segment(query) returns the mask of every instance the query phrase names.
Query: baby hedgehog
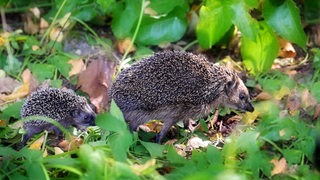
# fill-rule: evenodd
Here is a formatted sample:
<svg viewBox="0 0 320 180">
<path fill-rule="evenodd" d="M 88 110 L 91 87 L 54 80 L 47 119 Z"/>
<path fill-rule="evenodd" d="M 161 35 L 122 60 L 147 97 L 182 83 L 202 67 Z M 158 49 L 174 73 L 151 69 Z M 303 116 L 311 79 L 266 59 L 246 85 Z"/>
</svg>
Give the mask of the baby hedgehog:
<svg viewBox="0 0 320 180">
<path fill-rule="evenodd" d="M 22 107 L 21 112 L 21 116 L 22 118 L 30 116 L 43 116 L 51 118 L 59 122 L 62 126 L 66 127 L 73 126 L 81 130 L 85 130 L 85 127 L 95 125 L 95 113 L 89 105 L 84 97 L 78 96 L 74 91 L 70 90 L 62 90 L 55 88 L 45 88 L 34 92 L 27 98 Z M 40 132 L 44 130 L 50 131 L 54 131 L 55 135 L 60 138 L 62 137 L 62 133 L 60 129 L 52 124 L 46 121 L 40 119 L 38 120 L 33 120 L 24 122 L 24 127 L 27 131 L 27 134 L 24 135 L 22 143 L 24 144 L 35 134 Z"/>
<path fill-rule="evenodd" d="M 110 94 L 123 113 L 125 119 L 129 124 L 131 132 L 137 130 L 138 126 L 154 119 L 162 120 L 164 124 L 161 131 L 157 136 L 156 143 L 160 143 L 172 125 L 182 120 L 186 128 L 190 119 L 205 117 L 209 114 L 212 109 L 225 106 L 244 111 L 248 111 L 252 112 L 254 109 L 250 101 L 251 100 L 247 89 L 243 82 L 236 73 L 231 70 L 221 66 L 215 65 L 207 60 L 202 56 L 198 56 L 190 53 L 175 51 L 165 51 L 157 53 L 152 56 L 135 63 L 130 67 L 122 71 L 117 77 L 110 90 Z"/>
</svg>

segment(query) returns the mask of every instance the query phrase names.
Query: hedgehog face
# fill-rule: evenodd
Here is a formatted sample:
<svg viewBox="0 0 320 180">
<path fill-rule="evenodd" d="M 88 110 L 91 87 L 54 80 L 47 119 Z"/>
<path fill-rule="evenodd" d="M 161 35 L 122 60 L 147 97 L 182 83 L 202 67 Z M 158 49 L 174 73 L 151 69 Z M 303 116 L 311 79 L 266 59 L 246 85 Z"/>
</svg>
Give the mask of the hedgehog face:
<svg viewBox="0 0 320 180">
<path fill-rule="evenodd" d="M 224 99 L 224 105 L 229 107 L 237 109 L 241 111 L 247 111 L 252 112 L 255 110 L 250 101 L 251 101 L 251 99 L 248 90 L 242 81 L 239 77 L 236 77 L 232 80 L 228 81 L 225 86 L 225 91 L 226 95 Z"/>
<path fill-rule="evenodd" d="M 73 125 L 80 129 L 81 130 L 85 130 L 86 127 L 90 126 L 94 126 L 95 124 L 95 120 L 96 116 L 92 109 L 88 106 L 90 105 L 86 105 L 84 108 L 80 108 L 76 109 L 71 112 L 71 116 L 73 120 Z"/>
</svg>

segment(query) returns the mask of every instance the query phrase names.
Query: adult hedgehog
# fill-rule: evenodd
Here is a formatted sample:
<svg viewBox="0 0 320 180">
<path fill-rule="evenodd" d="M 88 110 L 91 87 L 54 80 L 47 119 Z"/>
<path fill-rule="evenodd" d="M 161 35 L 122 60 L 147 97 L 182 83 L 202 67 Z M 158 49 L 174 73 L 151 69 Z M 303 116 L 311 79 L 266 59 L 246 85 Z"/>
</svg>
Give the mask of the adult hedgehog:
<svg viewBox="0 0 320 180">
<path fill-rule="evenodd" d="M 223 106 L 234 108 L 239 110 L 252 112 L 254 109 L 250 101 L 251 100 L 247 89 L 243 82 L 234 71 L 221 66 L 215 65 L 207 60 L 202 56 L 176 51 L 166 51 L 157 53 L 134 64 L 120 73 L 113 84 L 110 90 L 111 96 L 124 114 L 125 119 L 129 124 L 130 130 L 135 131 L 139 125 L 143 124 L 150 120 L 155 119 L 163 120 L 164 124 L 161 131 L 158 135 L 156 140 L 159 144 L 172 125 L 182 120 L 186 126 L 190 119 L 204 117 L 208 115 L 213 108 L 217 108 Z"/>
<path fill-rule="evenodd" d="M 30 116 L 43 116 L 48 117 L 55 120 L 65 127 L 74 126 L 83 131 L 85 127 L 95 125 L 95 113 L 89 105 L 84 97 L 79 96 L 71 90 L 66 89 L 62 90 L 55 88 L 45 88 L 34 92 L 27 98 L 22 107 L 21 112 L 21 117 L 24 118 Z M 50 131 L 54 131 L 56 136 L 61 137 L 62 133 L 60 129 L 49 122 L 45 121 L 40 119 L 28 121 L 24 122 L 24 127 L 27 131 L 27 134 L 24 135 L 22 144 L 25 144 L 29 138 L 31 138 L 35 134 L 40 132 L 44 130 Z"/>
</svg>

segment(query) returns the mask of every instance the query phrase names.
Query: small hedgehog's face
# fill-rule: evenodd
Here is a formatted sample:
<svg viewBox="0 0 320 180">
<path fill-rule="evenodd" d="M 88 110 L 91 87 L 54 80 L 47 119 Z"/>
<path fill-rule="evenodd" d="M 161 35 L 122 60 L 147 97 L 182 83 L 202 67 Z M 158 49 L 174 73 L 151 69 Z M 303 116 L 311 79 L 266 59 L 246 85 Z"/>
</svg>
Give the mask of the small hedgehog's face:
<svg viewBox="0 0 320 180">
<path fill-rule="evenodd" d="M 255 110 L 250 101 L 251 101 L 251 99 L 248 90 L 241 79 L 237 77 L 227 83 L 226 82 L 225 90 L 226 96 L 224 99 L 224 105 L 229 107 L 237 109 L 241 111 L 247 111 L 252 112 Z"/>
<path fill-rule="evenodd" d="M 82 130 L 86 130 L 84 129 L 89 126 L 93 126 L 95 125 L 95 121 L 96 115 L 88 104 L 87 103 L 84 107 L 77 109 L 76 109 L 71 112 L 71 115 L 73 119 L 74 123 L 73 125 Z"/>
</svg>

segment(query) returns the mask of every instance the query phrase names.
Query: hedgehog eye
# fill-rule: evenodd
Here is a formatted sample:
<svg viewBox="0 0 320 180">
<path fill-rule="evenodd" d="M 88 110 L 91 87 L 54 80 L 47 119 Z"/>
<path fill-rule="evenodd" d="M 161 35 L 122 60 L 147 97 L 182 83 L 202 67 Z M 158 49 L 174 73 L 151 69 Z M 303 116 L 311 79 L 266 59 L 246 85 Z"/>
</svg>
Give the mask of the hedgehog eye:
<svg viewBox="0 0 320 180">
<path fill-rule="evenodd" d="M 246 99 L 245 98 L 245 94 L 244 93 L 240 93 L 239 95 L 239 99 L 242 100 Z"/>
</svg>

